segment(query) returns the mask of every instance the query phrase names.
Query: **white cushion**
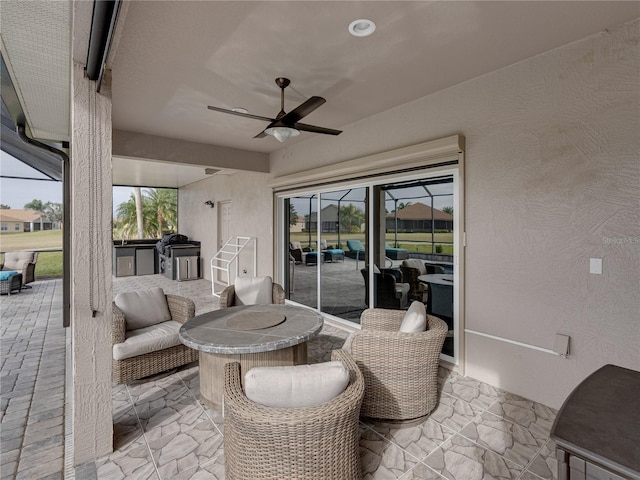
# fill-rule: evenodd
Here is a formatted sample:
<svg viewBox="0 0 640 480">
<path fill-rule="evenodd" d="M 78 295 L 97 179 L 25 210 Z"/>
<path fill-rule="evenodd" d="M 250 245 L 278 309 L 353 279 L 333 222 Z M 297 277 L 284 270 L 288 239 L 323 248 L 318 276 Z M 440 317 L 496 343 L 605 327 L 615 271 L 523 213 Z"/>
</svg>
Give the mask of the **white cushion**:
<svg viewBox="0 0 640 480">
<path fill-rule="evenodd" d="M 113 356 L 114 360 L 121 360 L 175 346 L 181 344 L 179 337 L 179 330 L 182 324 L 175 321 L 168 321 L 162 323 L 134 330 L 127 332 L 125 342 L 113 345 Z"/>
<path fill-rule="evenodd" d="M 272 290 L 272 278 L 268 276 L 263 277 L 237 277 L 234 283 L 235 289 L 235 305 L 259 305 L 272 304 L 273 295 Z"/>
<path fill-rule="evenodd" d="M 301 242 L 297 241 L 293 241 L 295 242 L 290 242 L 290 245 L 291 249 L 302 249 L 301 244 Z"/>
<path fill-rule="evenodd" d="M 146 327 L 170 320 L 171 320 L 171 315 L 164 292 L 159 286 L 152 289 L 135 292 L 130 292 L 118 294 L 114 300 L 115 304 L 124 314 L 126 321 L 126 330 L 134 330 Z"/>
<path fill-rule="evenodd" d="M 422 260 L 418 259 L 405 259 L 407 260 L 403 260 L 402 265 L 406 267 L 418 269 L 421 275 L 427 274 L 426 268 L 424 263 Z"/>
<path fill-rule="evenodd" d="M 374 273 L 379 274 L 381 273 L 381 271 L 377 265 L 375 264 L 374 263 L 373 269 Z"/>
<path fill-rule="evenodd" d="M 412 333 L 425 332 L 427 325 L 426 310 L 424 304 L 418 301 L 413 301 L 406 313 L 401 324 L 399 332 Z"/>
<path fill-rule="evenodd" d="M 277 367 L 258 367 L 250 369 L 245 375 L 244 387 L 247 398 L 255 402 L 266 406 L 278 408 L 299 408 L 317 405 L 327 402 L 341 394 L 346 388 L 349 382 L 349 371 L 341 361 L 333 361 L 319 364 Z"/>
</svg>

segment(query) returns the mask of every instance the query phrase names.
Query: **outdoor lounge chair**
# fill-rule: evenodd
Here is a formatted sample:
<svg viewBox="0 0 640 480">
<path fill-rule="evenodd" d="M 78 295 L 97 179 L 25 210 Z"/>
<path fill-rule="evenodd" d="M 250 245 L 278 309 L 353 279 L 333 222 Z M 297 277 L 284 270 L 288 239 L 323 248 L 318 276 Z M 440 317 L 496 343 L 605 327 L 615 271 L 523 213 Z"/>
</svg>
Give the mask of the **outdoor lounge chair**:
<svg viewBox="0 0 640 480">
<path fill-rule="evenodd" d="M 332 399 L 316 405 L 293 408 L 268 406 L 249 399 L 243 389 L 239 362 L 225 364 L 224 407 L 224 430 L 225 479 L 230 480 L 291 480 L 360 480 L 362 476 L 359 447 L 360 435 L 358 422 L 361 403 L 364 392 L 364 383 L 362 374 L 349 354 L 342 350 L 334 350 L 332 354 L 332 361 L 341 361 L 347 369 L 349 379 L 345 389 Z M 301 365 L 281 368 L 305 369 L 316 365 Z"/>
<path fill-rule="evenodd" d="M 199 360 L 198 351 L 190 348 L 180 342 L 179 335 L 180 326 L 195 315 L 195 304 L 190 298 L 165 294 L 160 287 L 149 290 L 125 293 L 117 295 L 113 303 L 112 332 L 113 355 L 112 368 L 112 381 L 118 384 L 127 383 Z"/>
<path fill-rule="evenodd" d="M 17 252 L 5 252 L 3 262 L 0 266 L 0 270 L 9 270 L 19 272 L 22 276 L 22 286 L 24 287 L 35 280 L 35 268 L 38 256 L 38 252 L 28 251 L 19 251 Z"/>
<path fill-rule="evenodd" d="M 285 304 L 285 296 L 283 288 L 278 284 L 273 282 L 271 276 L 264 276 L 262 277 L 237 277 L 234 284 L 226 287 L 220 294 L 219 301 L 219 308 L 225 308 L 238 305 L 265 304 Z"/>
<path fill-rule="evenodd" d="M 351 239 L 346 241 L 348 250 L 345 254 L 350 258 L 354 258 L 363 259 L 365 258 L 365 248 L 360 240 Z"/>
<path fill-rule="evenodd" d="M 440 354 L 447 331 L 447 323 L 436 317 L 426 315 L 428 330 L 412 333 L 399 331 L 407 312 L 399 310 L 388 310 L 376 308 L 363 311 L 361 318 L 362 329 L 353 333 L 349 340 L 350 346 L 342 347 L 350 350 L 351 354 L 363 373 L 365 384 L 365 392 L 361 412 L 361 417 L 397 422 L 411 423 L 418 422 L 431 412 L 437 403 L 438 395 L 437 374 Z"/>
<path fill-rule="evenodd" d="M 388 244 L 385 244 L 385 256 L 393 260 L 403 260 L 409 258 L 409 252 L 407 249 L 390 247 Z"/>
</svg>

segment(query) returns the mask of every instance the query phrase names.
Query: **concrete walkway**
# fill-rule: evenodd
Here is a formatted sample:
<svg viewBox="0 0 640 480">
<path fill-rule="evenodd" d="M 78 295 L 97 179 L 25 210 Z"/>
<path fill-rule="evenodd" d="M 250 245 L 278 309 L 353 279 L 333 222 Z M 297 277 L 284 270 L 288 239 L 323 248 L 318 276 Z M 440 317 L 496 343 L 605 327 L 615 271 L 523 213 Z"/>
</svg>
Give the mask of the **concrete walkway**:
<svg viewBox="0 0 640 480">
<path fill-rule="evenodd" d="M 66 330 L 62 327 L 62 280 L 32 282 L 32 288 L 0 298 L 1 368 L 1 381 L 0 442 L 1 462 L 0 479 L 62 479 L 64 475 L 64 434 Z"/>
</svg>

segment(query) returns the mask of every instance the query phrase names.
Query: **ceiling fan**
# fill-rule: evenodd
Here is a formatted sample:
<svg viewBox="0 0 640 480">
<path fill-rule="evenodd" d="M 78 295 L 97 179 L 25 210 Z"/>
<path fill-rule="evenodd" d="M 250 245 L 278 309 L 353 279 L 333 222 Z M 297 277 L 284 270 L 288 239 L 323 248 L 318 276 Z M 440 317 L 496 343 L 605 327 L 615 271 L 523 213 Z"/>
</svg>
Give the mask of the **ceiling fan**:
<svg viewBox="0 0 640 480">
<path fill-rule="evenodd" d="M 313 96 L 291 111 L 287 113 L 284 110 L 284 89 L 290 84 L 290 80 L 283 77 L 279 77 L 275 81 L 278 86 L 281 90 L 281 109 L 275 118 L 266 117 L 250 114 L 245 111 L 224 109 L 219 107 L 209 106 L 206 108 L 212 110 L 244 117 L 270 122 L 268 126 L 253 138 L 261 138 L 267 135 L 271 135 L 282 143 L 291 137 L 299 135 L 300 131 L 304 131 L 332 135 L 339 135 L 342 131 L 301 123 L 299 121 L 326 102 L 324 98 L 317 96 Z"/>
</svg>

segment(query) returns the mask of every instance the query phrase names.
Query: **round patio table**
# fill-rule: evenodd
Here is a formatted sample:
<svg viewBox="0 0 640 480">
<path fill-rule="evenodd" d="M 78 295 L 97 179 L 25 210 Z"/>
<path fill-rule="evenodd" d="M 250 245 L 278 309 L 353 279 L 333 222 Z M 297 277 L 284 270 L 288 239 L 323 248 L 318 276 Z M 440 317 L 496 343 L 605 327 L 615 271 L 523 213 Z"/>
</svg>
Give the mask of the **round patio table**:
<svg viewBox="0 0 640 480">
<path fill-rule="evenodd" d="M 287 305 L 274 304 L 270 305 L 252 305 L 238 306 L 212 311 L 196 316 L 182 325 L 179 332 L 179 337 L 183 344 L 199 351 L 200 385 L 200 398 L 203 403 L 216 410 L 222 410 L 224 383 L 224 365 L 229 362 L 236 361 L 240 362 L 243 375 L 251 368 L 260 366 L 297 365 L 307 363 L 307 341 L 318 335 L 323 325 L 323 318 L 321 314 L 309 309 Z"/>
</svg>

